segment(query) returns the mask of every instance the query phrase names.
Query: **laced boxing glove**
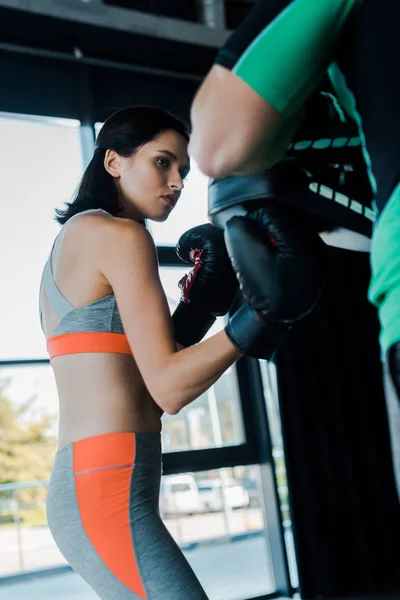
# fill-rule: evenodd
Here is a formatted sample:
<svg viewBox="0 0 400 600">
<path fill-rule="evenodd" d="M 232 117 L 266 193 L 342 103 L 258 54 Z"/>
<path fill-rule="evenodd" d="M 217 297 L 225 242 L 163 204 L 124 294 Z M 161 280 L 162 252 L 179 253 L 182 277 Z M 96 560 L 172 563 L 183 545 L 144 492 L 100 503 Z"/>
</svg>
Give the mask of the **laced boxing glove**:
<svg viewBox="0 0 400 600">
<path fill-rule="evenodd" d="M 234 217 L 227 222 L 225 229 L 225 239 L 228 253 L 240 284 L 241 291 L 246 302 L 231 318 L 226 329 L 226 333 L 236 347 L 246 355 L 269 359 L 288 335 L 292 324 L 308 315 L 316 304 L 322 292 L 328 268 L 328 249 L 322 240 L 308 227 L 306 222 L 293 212 L 273 203 L 269 203 L 261 208 L 253 211 L 242 217 Z"/>
<path fill-rule="evenodd" d="M 218 316 L 223 316 L 227 313 L 238 290 L 239 285 L 226 250 L 223 231 L 208 223 L 190 229 L 181 236 L 176 247 L 176 251 L 179 257 L 183 262 L 193 265 L 192 270 L 180 280 L 179 286 L 182 291 L 179 303 L 172 316 L 176 342 L 184 346 L 190 346 L 199 342 L 211 327 Z"/>
</svg>

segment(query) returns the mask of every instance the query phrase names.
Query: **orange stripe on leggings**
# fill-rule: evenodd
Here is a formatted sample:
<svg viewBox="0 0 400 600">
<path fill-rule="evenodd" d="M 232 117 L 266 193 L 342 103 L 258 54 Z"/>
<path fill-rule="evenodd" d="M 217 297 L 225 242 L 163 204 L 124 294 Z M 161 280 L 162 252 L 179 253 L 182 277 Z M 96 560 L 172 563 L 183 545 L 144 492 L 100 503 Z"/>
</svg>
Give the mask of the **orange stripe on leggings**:
<svg viewBox="0 0 400 600">
<path fill-rule="evenodd" d="M 127 354 L 131 355 L 132 353 L 128 340 L 125 334 L 109 332 L 77 332 L 53 336 L 47 340 L 47 350 L 51 359 L 57 356 L 82 353 L 114 353 Z"/>
<path fill-rule="evenodd" d="M 130 486 L 136 447 L 134 433 L 112 433 L 84 439 L 74 443 L 74 468 L 77 499 L 83 527 L 94 548 L 104 563 L 116 577 L 132 591 L 143 599 L 147 598 L 137 563 L 132 542 L 129 519 L 129 504 Z"/>
</svg>

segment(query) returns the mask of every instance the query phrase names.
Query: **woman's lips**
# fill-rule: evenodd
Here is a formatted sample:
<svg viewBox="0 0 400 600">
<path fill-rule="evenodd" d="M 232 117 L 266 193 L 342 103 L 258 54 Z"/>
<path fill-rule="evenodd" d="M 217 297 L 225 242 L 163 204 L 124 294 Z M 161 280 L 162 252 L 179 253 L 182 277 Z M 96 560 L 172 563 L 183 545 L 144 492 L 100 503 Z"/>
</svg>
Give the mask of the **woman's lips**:
<svg viewBox="0 0 400 600">
<path fill-rule="evenodd" d="M 167 196 L 162 196 L 162 198 L 167 204 L 173 208 L 175 207 L 177 200 L 178 199 Z"/>
</svg>

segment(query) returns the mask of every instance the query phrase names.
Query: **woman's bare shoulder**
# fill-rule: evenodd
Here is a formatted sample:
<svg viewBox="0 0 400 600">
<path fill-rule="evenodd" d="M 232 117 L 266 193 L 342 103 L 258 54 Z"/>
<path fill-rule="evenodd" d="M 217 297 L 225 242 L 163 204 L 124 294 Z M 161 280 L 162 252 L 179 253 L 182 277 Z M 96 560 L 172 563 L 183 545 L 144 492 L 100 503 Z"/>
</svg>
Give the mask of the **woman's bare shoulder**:
<svg viewBox="0 0 400 600">
<path fill-rule="evenodd" d="M 116 217 L 108 213 L 98 212 L 83 213 L 75 218 L 67 227 L 71 236 L 82 236 L 92 242 L 98 242 L 103 247 L 110 244 L 134 244 L 140 242 L 154 246 L 153 238 L 148 230 L 141 224 L 133 219 Z"/>
</svg>

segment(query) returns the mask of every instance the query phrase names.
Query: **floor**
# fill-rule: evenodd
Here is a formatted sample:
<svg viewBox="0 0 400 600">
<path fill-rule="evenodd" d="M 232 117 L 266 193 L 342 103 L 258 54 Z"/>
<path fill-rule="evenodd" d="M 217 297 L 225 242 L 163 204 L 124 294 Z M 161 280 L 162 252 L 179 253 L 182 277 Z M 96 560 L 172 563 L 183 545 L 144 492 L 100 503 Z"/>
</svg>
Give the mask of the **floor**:
<svg viewBox="0 0 400 600">
<path fill-rule="evenodd" d="M 7 584 L 0 585 L 0 600 L 54 600 L 55 597 L 58 600 L 96 600 L 98 597 L 79 576 L 72 572 L 65 573 Z M 335 600 L 400 600 L 400 594 L 387 596 L 387 595 L 355 597 L 349 598 L 341 598 Z M 229 600 L 231 599 L 220 595 L 215 600 Z M 288 600 L 282 598 L 278 600 Z"/>
</svg>

